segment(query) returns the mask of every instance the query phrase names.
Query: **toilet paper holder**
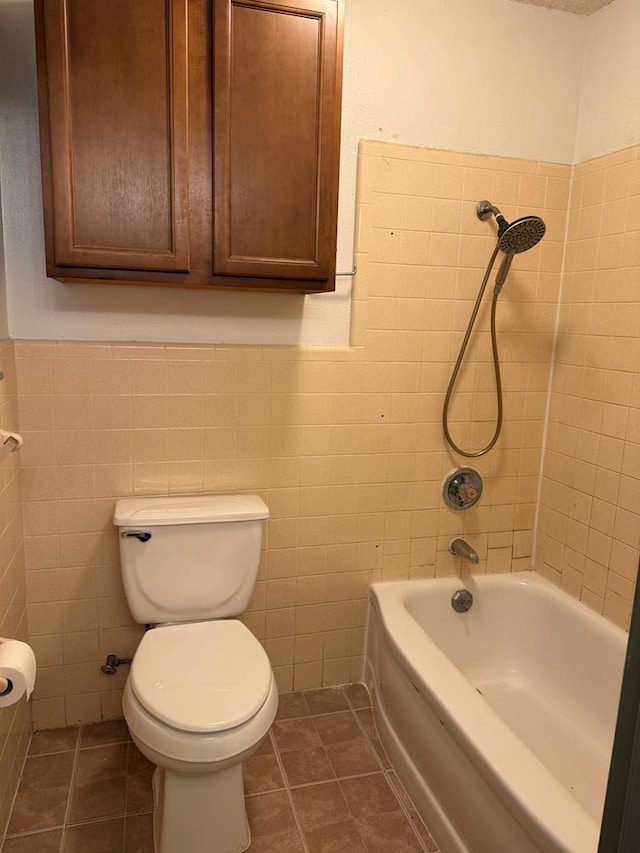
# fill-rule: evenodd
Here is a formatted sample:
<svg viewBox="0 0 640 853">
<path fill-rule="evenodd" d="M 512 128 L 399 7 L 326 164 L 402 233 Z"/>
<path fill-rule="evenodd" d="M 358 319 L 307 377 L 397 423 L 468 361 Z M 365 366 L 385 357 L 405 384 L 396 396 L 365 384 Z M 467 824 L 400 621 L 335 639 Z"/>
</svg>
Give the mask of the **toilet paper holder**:
<svg viewBox="0 0 640 853">
<path fill-rule="evenodd" d="M 0 431 L 6 435 L 6 439 L 2 442 L 4 446 L 8 446 L 10 452 L 14 452 L 16 450 L 21 446 L 22 442 L 17 439 L 16 435 L 9 433 L 4 433 L 4 431 Z"/>
<path fill-rule="evenodd" d="M 37 665 L 33 649 L 25 642 L 15 639 L 0 637 L 0 707 L 5 707 L 18 703 L 24 696 L 28 702 L 35 685 Z"/>
<path fill-rule="evenodd" d="M 19 433 L 11 432 L 0 429 L 0 460 L 9 455 L 9 453 L 16 451 L 23 445 L 23 438 Z"/>
</svg>

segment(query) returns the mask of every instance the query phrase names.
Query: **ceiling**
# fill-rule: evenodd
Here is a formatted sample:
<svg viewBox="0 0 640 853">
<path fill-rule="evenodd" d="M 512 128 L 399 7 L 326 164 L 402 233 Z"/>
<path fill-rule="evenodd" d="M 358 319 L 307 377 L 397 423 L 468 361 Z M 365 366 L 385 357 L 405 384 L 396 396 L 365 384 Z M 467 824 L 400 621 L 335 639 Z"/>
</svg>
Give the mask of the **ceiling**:
<svg viewBox="0 0 640 853">
<path fill-rule="evenodd" d="M 590 15 L 602 8 L 610 4 L 613 0 L 516 0 L 516 2 L 526 3 L 543 7 L 585 15 Z"/>
</svg>

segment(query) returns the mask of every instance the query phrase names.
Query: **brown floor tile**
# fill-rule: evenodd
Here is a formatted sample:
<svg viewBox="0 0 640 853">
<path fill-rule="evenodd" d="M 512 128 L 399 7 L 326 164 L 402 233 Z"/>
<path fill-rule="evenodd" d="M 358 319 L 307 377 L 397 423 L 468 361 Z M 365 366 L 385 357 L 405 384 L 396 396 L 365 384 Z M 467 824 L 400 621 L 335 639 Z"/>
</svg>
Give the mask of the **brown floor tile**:
<svg viewBox="0 0 640 853">
<path fill-rule="evenodd" d="M 304 697 L 312 715 L 336 712 L 345 710 L 349 710 L 349 705 L 341 688 L 322 688 L 324 689 L 314 690 L 304 692 Z"/>
<path fill-rule="evenodd" d="M 128 743 L 123 743 L 82 750 L 79 752 L 76 771 L 76 784 L 81 783 L 106 779 L 120 778 L 126 776 L 128 761 Z"/>
<path fill-rule="evenodd" d="M 361 683 L 353 683 L 355 684 L 344 685 L 343 690 L 349 703 L 353 709 L 367 708 L 371 706 L 371 698 L 365 684 Z"/>
<path fill-rule="evenodd" d="M 414 829 L 421 839 L 424 846 L 429 853 L 438 853 L 438 848 L 436 844 L 414 806 L 411 800 L 397 776 L 395 772 L 391 771 L 388 775 L 391 784 L 408 813 L 410 819 Z"/>
<path fill-rule="evenodd" d="M 354 740 L 333 745 L 326 748 L 328 758 L 337 778 L 342 778 L 375 772 L 381 769 L 380 762 L 364 738 L 362 737 Z"/>
<path fill-rule="evenodd" d="M 355 712 L 358 719 L 365 732 L 371 739 L 378 738 L 378 734 L 374 719 L 373 712 L 371 708 L 360 709 Z"/>
<path fill-rule="evenodd" d="M 126 722 L 122 719 L 119 719 L 81 726 L 81 733 L 80 748 L 83 749 L 91 747 L 124 742 L 129 741 L 130 737 Z"/>
<path fill-rule="evenodd" d="M 270 732 L 263 740 L 253 754 L 255 755 L 274 754 L 274 747 L 272 742 Z"/>
<path fill-rule="evenodd" d="M 273 724 L 272 729 L 277 746 L 281 752 L 309 749 L 321 746 L 321 741 L 313 721 L 311 718 L 277 722 Z"/>
<path fill-rule="evenodd" d="M 245 791 L 247 795 L 255 794 L 284 788 L 284 783 L 276 756 L 272 754 L 253 755 L 243 763 L 243 771 Z"/>
<path fill-rule="evenodd" d="M 153 818 L 151 813 L 137 815 L 127 816 L 125 820 L 125 834 L 124 853 L 154 853 L 153 840 Z"/>
<path fill-rule="evenodd" d="M 152 773 L 156 766 L 144 756 L 133 742 L 130 742 L 127 746 L 127 774 L 136 774 L 142 772 L 148 772 Z"/>
<path fill-rule="evenodd" d="M 392 769 L 392 763 L 380 741 L 379 738 L 370 738 L 371 745 L 382 766 L 387 770 Z"/>
<path fill-rule="evenodd" d="M 309 716 L 310 712 L 303 693 L 290 693 L 279 695 L 279 704 L 277 714 L 275 719 L 278 720 Z"/>
<path fill-rule="evenodd" d="M 65 817 L 74 757 L 74 752 L 65 752 L 57 754 L 31 757 L 27 758 L 8 827 L 8 835 L 41 829 L 52 829 L 62 825 Z"/>
<path fill-rule="evenodd" d="M 70 780 L 74 756 L 74 752 L 65 752 L 52 755 L 36 756 L 26 758 L 22 779 L 25 785 L 39 790 L 51 785 L 55 786 L 68 783 Z"/>
<path fill-rule="evenodd" d="M 128 745 L 127 762 L 126 793 L 126 813 L 131 814 L 149 811 L 153 810 L 152 777 L 156 767 L 142 755 L 131 741 Z"/>
<path fill-rule="evenodd" d="M 370 775 L 355 779 L 341 780 L 340 787 L 353 816 L 357 818 L 361 818 L 386 812 L 393 812 L 399 810 L 400 806 L 394 792 L 382 772 L 374 775 Z"/>
<path fill-rule="evenodd" d="M 69 827 L 66 834 L 62 853 L 122 853 L 124 846 L 124 818 L 100 821 Z"/>
<path fill-rule="evenodd" d="M 416 812 L 413 812 L 413 816 L 411 820 L 415 831 L 421 840 L 424 848 L 430 853 L 439 853 L 439 849 L 436 843 L 426 827 Z"/>
<path fill-rule="evenodd" d="M 89 782 L 75 787 L 72 796 L 72 803 L 69 818 L 71 824 L 104 818 L 120 816 L 125 815 L 126 805 L 126 781 L 123 777 Z"/>
<path fill-rule="evenodd" d="M 362 732 L 352 712 L 347 712 L 331 714 L 314 718 L 314 723 L 323 745 L 327 746 L 353 740 L 358 738 L 362 739 Z"/>
<path fill-rule="evenodd" d="M 152 767 L 151 771 L 129 775 L 126 778 L 126 800 L 125 811 L 127 815 L 137 814 L 153 810 L 153 781 L 152 783 L 154 769 Z"/>
<path fill-rule="evenodd" d="M 348 821 L 352 817 L 344 797 L 337 782 L 332 782 L 298 788 L 292 791 L 294 805 L 304 832 L 306 833 L 327 825 Z"/>
<path fill-rule="evenodd" d="M 344 822 L 325 826 L 309 832 L 305 832 L 305 837 L 310 853 L 367 853 L 361 839 L 357 828 L 352 819 Z M 396 852 L 394 847 L 389 847 L 386 853 Z"/>
<path fill-rule="evenodd" d="M 297 829 L 291 829 L 280 833 L 264 836 L 253 837 L 250 848 L 250 853 L 304 853 L 304 848 Z"/>
<path fill-rule="evenodd" d="M 365 686 L 357 684 L 280 696 L 280 709 L 270 735 L 244 764 L 247 810 L 252 832 L 251 853 L 368 853 L 415 853 L 426 850 L 437 853 L 437 848 L 393 771 L 388 778 L 381 770 L 376 751 L 383 756 Z M 101 723 L 37 733 L 33 738 L 2 853 L 59 853 L 61 842 L 63 853 L 153 853 L 152 810 L 152 777 L 155 767 L 134 747 L 123 719 Z M 62 832 L 74 760 L 77 764 L 68 828 Z M 299 833 L 290 797 L 305 835 L 306 845 Z M 279 758 L 286 772 L 283 779 Z"/>
<path fill-rule="evenodd" d="M 423 853 L 423 848 L 402 811 L 398 811 L 372 815 L 356 820 L 356 825 L 369 853 L 387 853 L 391 850 L 395 853 Z"/>
<path fill-rule="evenodd" d="M 69 819 L 70 823 L 124 815 L 126 807 L 126 782 L 129 744 L 121 743 L 79 751 Z"/>
<path fill-rule="evenodd" d="M 284 791 L 269 793 L 248 797 L 246 803 L 247 813 L 252 835 L 254 837 L 280 834 L 297 829 L 288 794 Z"/>
<path fill-rule="evenodd" d="M 135 774 L 126 778 L 126 786 L 125 809 L 127 815 L 137 814 L 154 810 L 153 809 L 152 773 L 148 774 Z"/>
<path fill-rule="evenodd" d="M 392 766 L 391 762 L 383 747 L 378 735 L 374 720 L 372 708 L 355 711 L 356 714 L 367 735 L 375 753 L 381 762 L 385 769 L 390 769 Z"/>
<path fill-rule="evenodd" d="M 74 727 L 48 730 L 34 733 L 30 744 L 29 755 L 40 755 L 50 753 L 54 753 L 71 750 L 75 750 L 78 740 L 79 726 Z"/>
<path fill-rule="evenodd" d="M 325 750 L 321 747 L 304 750 L 281 753 L 281 758 L 290 787 L 295 786 L 331 780 L 335 779 L 335 773 L 328 759 Z"/>
<path fill-rule="evenodd" d="M 36 834 L 6 839 L 2 848 L 2 853 L 58 853 L 62 837 L 63 830 L 59 829 Z"/>
</svg>

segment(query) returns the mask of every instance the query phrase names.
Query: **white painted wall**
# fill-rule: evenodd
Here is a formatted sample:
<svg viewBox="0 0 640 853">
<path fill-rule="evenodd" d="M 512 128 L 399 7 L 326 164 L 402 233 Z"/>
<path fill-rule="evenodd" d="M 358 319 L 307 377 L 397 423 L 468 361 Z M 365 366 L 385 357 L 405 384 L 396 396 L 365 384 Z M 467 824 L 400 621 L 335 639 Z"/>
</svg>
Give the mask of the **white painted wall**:
<svg viewBox="0 0 640 853">
<path fill-rule="evenodd" d="M 640 143 L 640 0 L 615 0 L 612 4 L 604 8 L 589 18 L 584 60 L 582 92 L 576 142 L 575 163 L 635 144 Z"/>
<path fill-rule="evenodd" d="M 338 253 L 339 270 L 351 268 L 357 143 L 360 137 L 513 156 L 571 162 L 574 149 L 586 18 L 502 0 L 347 0 L 344 88 L 343 136 Z M 33 48 L 32 0 L 0 0 L 0 54 L 9 50 L 13 93 L 10 109 L 20 113 L 19 127 L 7 122 L 5 110 L 0 121 L 0 137 L 9 330 L 13 338 L 270 343 L 336 345 L 348 343 L 351 279 L 340 278 L 336 294 L 305 297 L 60 284 L 44 276 Z"/>
<path fill-rule="evenodd" d="M 9 337 L 8 326 L 7 304 L 6 299 L 6 277 L 5 270 L 4 247 L 3 231 L 2 226 L 2 200 L 0 194 L 0 340 L 5 340 Z M 1 188 L 1 178 L 0 180 L 0 190 Z"/>
<path fill-rule="evenodd" d="M 14 110 L 11 101 L 11 87 L 9 71 L 9 49 L 4 46 L 5 39 L 1 37 L 4 33 L 2 17 L 0 14 L 0 341 L 8 338 L 8 325 L 4 244 L 4 227 L 3 222 L 11 218 L 8 212 L 3 213 L 2 194 L 3 181 L 2 176 L 3 167 L 8 167 L 7 159 L 2 157 L 2 152 L 7 149 L 6 136 L 11 132 L 11 128 L 20 122 L 20 109 Z"/>
</svg>

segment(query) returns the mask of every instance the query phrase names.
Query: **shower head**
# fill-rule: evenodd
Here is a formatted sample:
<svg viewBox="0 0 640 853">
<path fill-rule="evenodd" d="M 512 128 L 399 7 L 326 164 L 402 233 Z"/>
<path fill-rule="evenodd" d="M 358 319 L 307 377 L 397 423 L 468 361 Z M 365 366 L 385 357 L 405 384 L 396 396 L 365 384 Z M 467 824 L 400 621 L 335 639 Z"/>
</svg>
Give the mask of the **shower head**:
<svg viewBox="0 0 640 853">
<path fill-rule="evenodd" d="M 544 221 L 538 216 L 524 216 L 508 224 L 503 225 L 499 223 L 498 244 L 500 250 L 508 254 L 513 253 L 518 254 L 534 247 L 544 236 L 546 228 Z"/>
<path fill-rule="evenodd" d="M 477 215 L 481 220 L 485 220 L 491 215 L 495 216 L 498 227 L 498 248 L 507 255 L 518 254 L 534 247 L 544 236 L 546 228 L 544 221 L 538 216 L 525 216 L 508 223 L 500 210 L 485 199 L 477 204 Z"/>
<path fill-rule="evenodd" d="M 487 220 L 492 214 L 495 218 L 498 226 L 498 238 L 497 249 L 501 250 L 505 255 L 496 277 L 494 292 L 499 293 L 508 275 L 515 254 L 523 252 L 534 247 L 544 236 L 546 229 L 545 222 L 538 216 L 524 216 L 509 224 L 500 210 L 487 200 L 478 202 L 477 209 L 477 215 L 480 220 Z"/>
</svg>

